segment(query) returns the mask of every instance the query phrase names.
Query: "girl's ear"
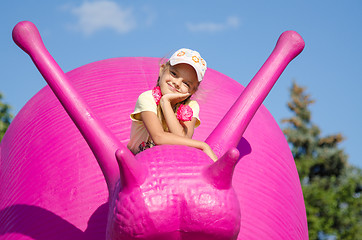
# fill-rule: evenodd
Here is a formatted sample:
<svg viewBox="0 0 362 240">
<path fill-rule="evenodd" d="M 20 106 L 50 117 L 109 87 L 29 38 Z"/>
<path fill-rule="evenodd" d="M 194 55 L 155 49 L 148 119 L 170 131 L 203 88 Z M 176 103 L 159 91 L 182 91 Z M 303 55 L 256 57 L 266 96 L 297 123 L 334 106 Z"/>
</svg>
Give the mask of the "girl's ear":
<svg viewBox="0 0 362 240">
<path fill-rule="evenodd" d="M 161 76 L 165 69 L 165 64 L 162 64 L 160 67 L 159 72 L 159 76 Z"/>
</svg>

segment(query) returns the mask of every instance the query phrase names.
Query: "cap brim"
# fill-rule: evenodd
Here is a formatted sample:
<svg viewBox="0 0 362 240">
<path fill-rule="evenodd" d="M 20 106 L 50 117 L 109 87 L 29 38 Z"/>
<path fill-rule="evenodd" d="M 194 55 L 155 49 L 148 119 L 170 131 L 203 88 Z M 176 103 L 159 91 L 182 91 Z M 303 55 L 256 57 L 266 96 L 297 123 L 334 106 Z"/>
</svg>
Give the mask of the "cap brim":
<svg viewBox="0 0 362 240">
<path fill-rule="evenodd" d="M 195 71 L 197 75 L 198 81 L 200 82 L 202 81 L 202 77 L 201 72 L 200 74 L 198 70 L 192 61 L 188 61 L 185 59 L 170 59 L 170 62 L 171 66 L 172 66 L 183 63 L 191 65 L 195 70 Z"/>
</svg>

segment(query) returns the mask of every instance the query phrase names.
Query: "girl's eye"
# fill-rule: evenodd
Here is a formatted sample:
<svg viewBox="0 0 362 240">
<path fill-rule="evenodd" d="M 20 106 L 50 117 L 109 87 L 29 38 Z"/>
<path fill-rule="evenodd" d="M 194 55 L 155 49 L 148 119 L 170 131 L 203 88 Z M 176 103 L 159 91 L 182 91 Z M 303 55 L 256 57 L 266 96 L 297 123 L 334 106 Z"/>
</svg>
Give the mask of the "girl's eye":
<svg viewBox="0 0 362 240">
<path fill-rule="evenodd" d="M 190 87 L 190 84 L 188 82 L 184 82 L 182 83 L 188 87 Z"/>
<path fill-rule="evenodd" d="M 176 73 L 174 71 L 170 71 L 170 72 L 172 76 L 176 76 Z"/>
</svg>

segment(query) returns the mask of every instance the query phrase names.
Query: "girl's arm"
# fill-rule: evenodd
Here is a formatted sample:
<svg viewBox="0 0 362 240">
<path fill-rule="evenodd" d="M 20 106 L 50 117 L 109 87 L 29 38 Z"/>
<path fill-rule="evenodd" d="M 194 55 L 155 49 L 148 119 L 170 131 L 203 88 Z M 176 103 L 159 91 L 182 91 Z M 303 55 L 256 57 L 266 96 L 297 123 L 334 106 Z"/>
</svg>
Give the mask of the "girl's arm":
<svg viewBox="0 0 362 240">
<path fill-rule="evenodd" d="M 191 121 L 182 122 L 182 125 L 180 122 L 176 117 L 173 111 L 171 103 L 173 101 L 180 102 L 180 101 L 185 99 L 189 96 L 191 95 L 188 94 L 166 94 L 161 98 L 160 103 L 166 123 L 170 132 L 176 135 L 184 137 L 192 138 L 196 121 L 196 118 L 193 117 Z"/>
<path fill-rule="evenodd" d="M 183 145 L 191 147 L 197 148 L 205 152 L 212 160 L 216 161 L 217 157 L 212 150 L 209 145 L 204 142 L 185 137 L 180 136 L 173 133 L 165 132 L 162 127 L 162 126 L 156 114 L 152 112 L 148 111 L 143 111 L 145 112 L 141 112 L 141 119 L 143 122 L 154 143 L 157 145 L 162 145 L 166 144 L 171 145 Z"/>
</svg>

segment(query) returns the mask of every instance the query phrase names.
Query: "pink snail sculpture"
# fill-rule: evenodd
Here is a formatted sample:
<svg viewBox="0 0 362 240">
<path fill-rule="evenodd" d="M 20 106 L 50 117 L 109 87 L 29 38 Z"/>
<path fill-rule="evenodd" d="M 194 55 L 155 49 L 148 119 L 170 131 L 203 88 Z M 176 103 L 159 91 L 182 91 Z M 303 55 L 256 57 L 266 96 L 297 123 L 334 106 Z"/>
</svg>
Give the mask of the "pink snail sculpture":
<svg viewBox="0 0 362 240">
<path fill-rule="evenodd" d="M 29 22 L 19 22 L 13 30 L 14 41 L 30 56 L 48 84 L 27 103 L 12 122 L 1 143 L 0 194 L 0 239 L 34 239 L 38 240 L 59 239 L 120 239 L 124 240 L 143 239 L 173 240 L 180 239 L 197 240 L 256 239 L 309 239 L 304 202 L 298 175 L 290 149 L 282 132 L 273 118 L 262 103 L 287 64 L 303 50 L 304 42 L 297 32 L 289 31 L 282 34 L 269 58 L 245 89 L 240 84 L 215 70 L 209 69 L 202 84 L 203 96 L 199 96 L 202 125 L 196 129 L 194 138 L 208 142 L 220 159 L 215 163 L 200 150 L 183 146 L 156 146 L 135 156 L 125 147 L 129 139 L 130 125 L 129 115 L 139 94 L 153 87 L 157 79 L 159 58 L 115 58 L 92 63 L 73 70 L 65 74 L 53 59 L 44 46 L 35 25 Z"/>
</svg>

